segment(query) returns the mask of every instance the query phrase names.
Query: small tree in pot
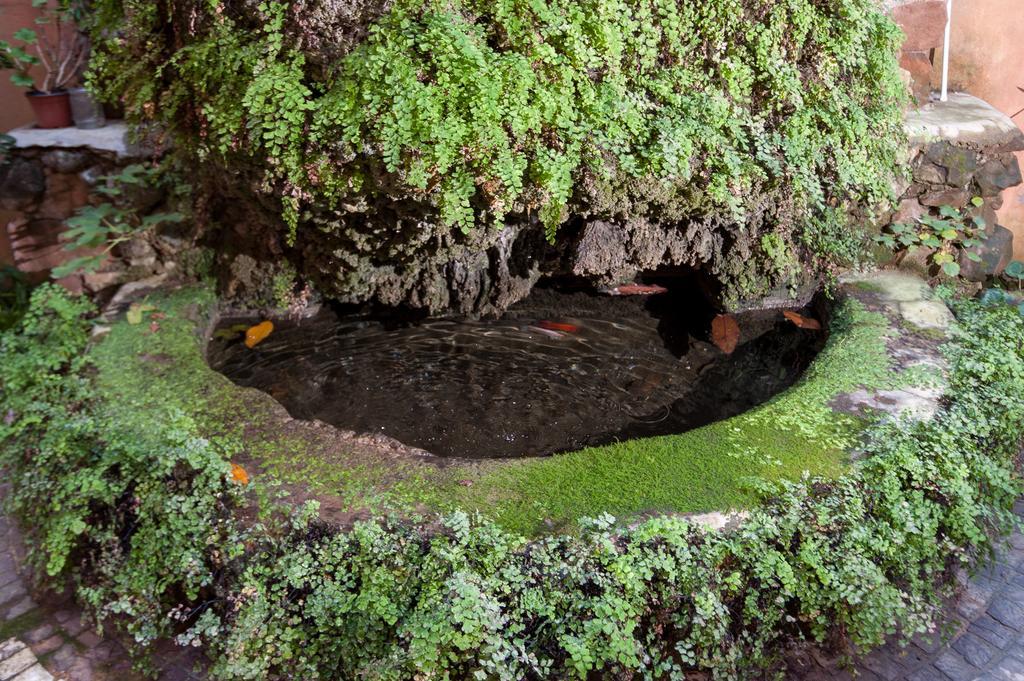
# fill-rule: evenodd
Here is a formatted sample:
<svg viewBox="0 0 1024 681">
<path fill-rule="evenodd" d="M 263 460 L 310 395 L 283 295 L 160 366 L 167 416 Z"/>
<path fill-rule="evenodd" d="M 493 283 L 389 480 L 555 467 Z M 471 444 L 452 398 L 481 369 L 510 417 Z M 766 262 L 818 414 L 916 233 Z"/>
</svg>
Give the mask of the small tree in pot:
<svg viewBox="0 0 1024 681">
<path fill-rule="evenodd" d="M 31 4 L 41 12 L 35 23 L 41 27 L 39 31 L 29 28 L 22 28 L 13 35 L 14 42 L 0 41 L 0 66 L 15 70 L 10 79 L 17 86 L 31 88 L 27 95 L 36 117 L 37 126 L 44 128 L 65 127 L 71 125 L 71 111 L 66 87 L 76 79 L 88 55 L 88 42 L 74 25 L 69 2 L 63 1 L 52 7 L 47 0 L 33 0 Z M 42 66 L 43 78 L 38 83 L 29 72 L 36 66 Z"/>
</svg>

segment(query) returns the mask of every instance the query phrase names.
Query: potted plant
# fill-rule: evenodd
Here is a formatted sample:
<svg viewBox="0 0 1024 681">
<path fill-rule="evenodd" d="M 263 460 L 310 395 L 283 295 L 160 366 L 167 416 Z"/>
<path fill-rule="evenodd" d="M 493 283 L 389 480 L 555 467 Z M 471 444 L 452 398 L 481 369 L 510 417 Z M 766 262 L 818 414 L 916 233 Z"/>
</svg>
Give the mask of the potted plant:
<svg viewBox="0 0 1024 681">
<path fill-rule="evenodd" d="M 39 31 L 29 28 L 21 28 L 13 36 L 14 42 L 0 41 L 0 66 L 14 70 L 10 80 L 17 86 L 30 88 L 27 96 L 35 114 L 37 126 L 43 128 L 69 127 L 72 120 L 68 93 L 66 88 L 78 75 L 88 54 L 88 46 L 86 40 L 73 24 L 69 7 L 64 1 L 53 7 L 45 0 L 32 0 L 32 5 L 41 12 L 35 23 L 41 27 Z M 44 77 L 38 84 L 29 71 L 35 66 L 40 66 Z"/>
</svg>

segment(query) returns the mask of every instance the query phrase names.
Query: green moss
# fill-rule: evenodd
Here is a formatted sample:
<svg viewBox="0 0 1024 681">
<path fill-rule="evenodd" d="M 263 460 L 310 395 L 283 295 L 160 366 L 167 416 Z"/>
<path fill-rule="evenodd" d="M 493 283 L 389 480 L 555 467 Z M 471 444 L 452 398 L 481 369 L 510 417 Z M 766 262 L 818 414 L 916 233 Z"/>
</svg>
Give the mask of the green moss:
<svg viewBox="0 0 1024 681">
<path fill-rule="evenodd" d="M 315 493 L 332 495 L 342 510 L 390 507 L 406 509 L 411 505 L 388 490 L 396 477 L 414 477 L 418 464 L 369 460 L 338 447 L 336 439 L 318 429 L 285 429 L 281 410 L 270 397 L 256 390 L 240 388 L 208 365 L 202 352 L 202 334 L 209 324 L 216 301 L 211 288 L 200 286 L 153 296 L 147 300 L 161 317 L 158 332 L 151 331 L 149 316 L 139 326 L 120 321 L 113 324 L 109 333 L 89 351 L 98 370 L 97 387 L 102 407 L 118 414 L 121 420 L 134 424 L 141 436 L 146 433 L 149 422 L 181 413 L 192 419 L 202 436 L 218 439 L 240 461 L 287 484 L 308 486 Z"/>
<path fill-rule="evenodd" d="M 188 414 L 206 437 L 223 439 L 258 471 L 340 503 L 343 509 L 440 511 L 456 508 L 479 511 L 507 528 L 532 535 L 550 528 L 572 528 L 578 519 L 608 513 L 625 518 L 646 512 L 702 512 L 751 504 L 764 481 L 799 478 L 805 471 L 830 476 L 838 474 L 865 424 L 859 419 L 832 411 L 828 403 L 838 394 L 861 387 L 884 387 L 919 378 L 912 372 L 899 376 L 891 370 L 885 345 L 892 328 L 883 314 L 869 312 L 853 298 L 838 307 L 829 343 L 796 386 L 764 405 L 743 415 L 683 434 L 635 440 L 546 458 L 487 461 L 442 468 L 412 459 L 359 455 L 324 429 L 285 427 L 280 408 L 262 392 L 239 388 L 206 365 L 198 332 L 207 326 L 215 299 L 208 288 L 192 288 L 150 299 L 164 317 L 157 332 L 150 331 L 148 319 L 138 326 L 119 321 L 91 352 L 99 371 L 97 385 L 106 407 L 136 421 L 143 432 L 147 422 L 172 412 Z"/>
<path fill-rule="evenodd" d="M 40 626 L 43 622 L 41 610 L 35 609 L 7 621 L 0 622 L 0 640 L 6 640 L 13 637 L 17 638 L 24 634 Z"/>
</svg>

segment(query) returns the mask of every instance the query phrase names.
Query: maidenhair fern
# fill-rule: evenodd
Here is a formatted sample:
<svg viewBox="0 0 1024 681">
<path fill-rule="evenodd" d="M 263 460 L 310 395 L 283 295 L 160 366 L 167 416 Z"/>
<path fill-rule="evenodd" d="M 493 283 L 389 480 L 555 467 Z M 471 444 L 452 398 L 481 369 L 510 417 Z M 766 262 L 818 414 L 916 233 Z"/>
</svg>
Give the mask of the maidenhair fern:
<svg viewBox="0 0 1024 681">
<path fill-rule="evenodd" d="M 172 129 L 189 130 L 180 146 L 228 160 L 239 155 L 265 168 L 267 188 L 285 197 L 284 208 L 293 229 L 305 204 L 334 205 L 364 194 L 414 200 L 436 208 L 440 221 L 462 231 L 497 223 L 511 214 L 539 216 L 551 236 L 574 209 L 575 190 L 584 172 L 601 179 L 641 178 L 687 187 L 691 214 L 715 212 L 741 225 L 769 194 L 779 204 L 777 222 L 821 255 L 846 252 L 835 208 L 847 202 L 871 202 L 886 198 L 900 140 L 900 106 L 903 96 L 894 55 L 901 34 L 870 0 L 547 0 L 396 0 L 345 58 L 312 70 L 288 18 L 302 13 L 302 3 L 264 2 L 254 12 L 228 0 L 190 3 L 195 19 L 180 44 L 152 51 L 167 21 L 151 10 L 129 11 L 138 0 L 98 0 L 101 17 L 119 17 L 113 6 L 124 6 L 125 38 L 101 41 L 94 82 L 129 58 L 150 64 L 111 82 L 136 115 L 163 117 Z M 198 115 L 198 128 L 182 125 Z"/>
</svg>

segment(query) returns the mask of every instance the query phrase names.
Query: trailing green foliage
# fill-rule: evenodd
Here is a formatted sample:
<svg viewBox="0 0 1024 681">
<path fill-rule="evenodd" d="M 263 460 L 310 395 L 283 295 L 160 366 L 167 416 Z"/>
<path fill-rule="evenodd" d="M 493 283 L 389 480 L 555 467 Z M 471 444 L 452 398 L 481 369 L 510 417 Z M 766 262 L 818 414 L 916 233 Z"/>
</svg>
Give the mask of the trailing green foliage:
<svg viewBox="0 0 1024 681">
<path fill-rule="evenodd" d="M 111 251 L 120 244 L 142 235 L 163 224 L 182 222 L 186 216 L 175 212 L 141 214 L 135 204 L 133 192 L 152 190 L 160 180 L 160 169 L 139 164 L 131 164 L 120 170 L 116 175 L 104 176 L 94 192 L 104 199 L 96 204 L 87 204 L 79 208 L 74 216 L 65 221 L 69 228 L 64 234 L 65 250 L 102 249 L 99 253 L 72 258 L 52 270 L 52 277 L 58 279 L 78 271 L 93 272 L 107 260 Z"/>
<path fill-rule="evenodd" d="M 344 532 L 317 521 L 314 506 L 292 510 L 269 499 L 257 483 L 244 488 L 230 479 L 231 442 L 198 439 L 188 418 L 147 425 L 96 408 L 84 349 L 88 341 L 90 305 L 47 285 L 38 289 L 19 330 L 0 339 L 0 372 L 4 417 L 0 425 L 0 462 L 12 487 L 6 503 L 28 530 L 31 562 L 52 576 L 73 576 L 80 596 L 102 620 L 113 617 L 143 644 L 177 631 L 181 641 L 209 646 L 213 679 L 256 679 L 276 675 L 293 678 L 584 678 L 590 673 L 681 679 L 684 669 L 707 669 L 723 679 L 770 667 L 785 641 L 843 636 L 864 649 L 898 630 L 908 636 L 932 623 L 946 576 L 990 549 L 995 535 L 1007 528 L 1021 487 L 1012 467 L 1024 427 L 1024 319 L 1008 306 L 957 305 L 960 326 L 949 349 L 951 401 L 935 420 L 910 424 L 881 422 L 866 442 L 869 457 L 835 482 L 811 478 L 781 485 L 734 533 L 711 533 L 678 517 L 657 517 L 627 529 L 615 529 L 609 516 L 586 522 L 580 537 L 557 536 L 530 542 L 458 511 L 431 528 L 396 519 L 365 521 Z"/>
<path fill-rule="evenodd" d="M 876 241 L 883 246 L 897 252 L 897 261 L 921 247 L 933 250 L 928 256 L 928 262 L 940 268 L 942 273 L 950 277 L 959 276 L 961 268 L 956 256 L 962 252 L 970 261 L 979 262 L 983 259 L 977 252 L 971 250 L 984 242 L 987 225 L 979 210 L 984 204 L 983 198 L 977 196 L 972 198 L 973 210 L 965 211 L 946 205 L 940 207 L 938 216 L 925 215 L 912 224 L 896 223 L 889 225 L 883 233 L 876 237 Z"/>
<path fill-rule="evenodd" d="M 127 103 L 129 114 L 140 121 L 156 119 L 177 135 L 176 147 L 219 165 L 263 168 L 264 188 L 278 196 L 293 240 L 303 209 L 390 201 L 401 211 L 405 200 L 433 208 L 442 224 L 464 231 L 501 223 L 508 216 L 538 215 L 551 237 L 568 216 L 604 210 L 578 189 L 584 183 L 618 194 L 664 195 L 640 217 L 672 222 L 712 215 L 737 226 L 751 223 L 782 236 L 790 246 L 810 249 L 822 262 L 857 255 L 860 235 L 846 225 L 845 207 L 887 199 L 902 137 L 901 110 L 905 97 L 894 59 L 901 33 L 871 0 L 716 0 L 695 3 L 672 0 L 600 0 L 530 3 L 519 0 L 396 0 L 381 17 L 364 17 L 367 38 L 342 57 L 328 61 L 309 47 L 330 39 L 308 25 L 303 2 L 190 2 L 186 8 L 134 0 L 98 0 L 91 86 Z M 400 235 L 415 243 L 417 233 Z"/>
</svg>

